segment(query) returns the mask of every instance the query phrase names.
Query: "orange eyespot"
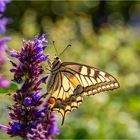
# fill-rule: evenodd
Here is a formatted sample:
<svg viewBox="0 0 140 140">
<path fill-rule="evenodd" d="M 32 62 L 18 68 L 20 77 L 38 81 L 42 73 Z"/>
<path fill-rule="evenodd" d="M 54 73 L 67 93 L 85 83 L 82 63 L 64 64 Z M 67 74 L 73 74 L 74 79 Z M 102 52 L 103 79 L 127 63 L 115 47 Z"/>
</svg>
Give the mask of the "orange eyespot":
<svg viewBox="0 0 140 140">
<path fill-rule="evenodd" d="M 55 99 L 51 97 L 49 100 L 50 105 L 51 104 L 54 104 L 55 103 Z"/>
</svg>

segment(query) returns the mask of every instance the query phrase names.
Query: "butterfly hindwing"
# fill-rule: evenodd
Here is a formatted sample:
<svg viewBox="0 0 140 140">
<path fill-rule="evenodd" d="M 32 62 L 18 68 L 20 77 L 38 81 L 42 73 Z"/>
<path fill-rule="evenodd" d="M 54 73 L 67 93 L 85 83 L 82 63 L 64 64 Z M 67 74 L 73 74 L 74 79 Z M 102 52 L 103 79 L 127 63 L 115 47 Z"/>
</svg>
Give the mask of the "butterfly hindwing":
<svg viewBox="0 0 140 140">
<path fill-rule="evenodd" d="M 76 89 L 77 85 L 81 84 L 80 83 L 80 81 L 72 74 L 68 72 L 60 72 L 58 73 L 53 75 L 52 74 L 50 78 L 55 80 L 54 84 L 49 78 L 48 84 L 49 86 L 48 90 L 51 94 L 50 100 L 53 99 L 55 100 L 54 105 L 53 103 L 51 107 L 52 111 L 60 112 L 62 116 L 63 119 L 62 124 L 64 121 L 65 114 L 66 112 L 70 112 L 74 109 L 78 108 L 81 103 L 83 99 L 83 97 L 77 94 L 73 94 L 75 89 Z M 60 79 L 62 80 L 57 80 Z"/>
<path fill-rule="evenodd" d="M 82 101 L 84 96 L 95 95 L 93 94 L 99 93 L 103 91 L 106 91 L 115 89 L 119 87 L 119 84 L 117 80 L 111 75 L 105 72 L 99 70 L 93 67 L 88 66 L 70 62 L 63 62 L 65 63 L 61 63 L 61 64 L 55 72 L 51 74 L 50 78 L 48 82 L 48 91 L 51 95 L 50 99 L 54 98 L 53 99 L 56 101 L 52 104 L 51 105 L 51 109 L 54 111 L 60 112 L 62 116 L 63 120 L 62 122 L 63 124 L 64 120 L 66 112 L 70 112 L 74 109 L 78 108 Z"/>
</svg>

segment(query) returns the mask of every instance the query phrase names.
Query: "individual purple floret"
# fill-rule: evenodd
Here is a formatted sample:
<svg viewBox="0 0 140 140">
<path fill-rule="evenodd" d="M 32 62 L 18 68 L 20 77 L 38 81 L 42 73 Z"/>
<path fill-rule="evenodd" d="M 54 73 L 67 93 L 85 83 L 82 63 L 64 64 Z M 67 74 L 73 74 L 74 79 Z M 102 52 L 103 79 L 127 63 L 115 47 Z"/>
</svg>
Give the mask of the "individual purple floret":
<svg viewBox="0 0 140 140">
<path fill-rule="evenodd" d="M 56 120 L 52 112 L 51 112 L 47 103 L 47 101 L 45 102 L 45 106 L 43 106 L 44 102 L 43 103 L 43 98 L 46 97 L 47 93 L 43 94 L 42 93 L 40 85 L 43 83 L 45 83 L 48 76 L 46 76 L 40 79 L 41 74 L 44 72 L 43 68 L 41 64 L 44 60 L 45 61 L 49 60 L 49 56 L 43 54 L 43 50 L 47 47 L 42 44 L 48 42 L 45 38 L 45 37 L 44 33 L 41 37 L 35 37 L 35 41 L 25 41 L 23 42 L 23 46 L 19 52 L 13 50 L 11 56 L 17 59 L 18 59 L 18 63 L 11 62 L 14 68 L 10 71 L 14 73 L 14 77 L 13 81 L 14 81 L 21 84 L 21 88 L 16 91 L 16 93 L 10 95 L 12 96 L 15 103 L 10 107 L 9 108 L 10 110 L 9 115 L 12 121 L 11 121 L 7 127 L 2 125 L 2 127 L 0 124 L 0 129 L 7 131 L 7 133 L 11 136 L 17 136 L 30 140 L 43 140 L 54 139 L 54 136 L 59 134 L 59 130 L 57 126 Z"/>
<path fill-rule="evenodd" d="M 4 12 L 6 8 L 6 4 L 10 2 L 12 0 L 0 0 L 0 13 L 3 13 Z"/>
<path fill-rule="evenodd" d="M 0 38 L 0 65 L 6 62 L 7 61 L 7 57 L 6 52 L 8 48 L 6 44 L 6 42 L 11 40 L 11 37 L 2 37 L 4 38 Z"/>
<path fill-rule="evenodd" d="M 6 18 L 0 18 L 0 33 L 3 34 L 6 32 L 6 25 L 10 23 L 12 21 L 10 19 Z"/>
<path fill-rule="evenodd" d="M 5 88 L 9 87 L 10 83 L 1 73 L 0 75 L 0 88 Z"/>
</svg>

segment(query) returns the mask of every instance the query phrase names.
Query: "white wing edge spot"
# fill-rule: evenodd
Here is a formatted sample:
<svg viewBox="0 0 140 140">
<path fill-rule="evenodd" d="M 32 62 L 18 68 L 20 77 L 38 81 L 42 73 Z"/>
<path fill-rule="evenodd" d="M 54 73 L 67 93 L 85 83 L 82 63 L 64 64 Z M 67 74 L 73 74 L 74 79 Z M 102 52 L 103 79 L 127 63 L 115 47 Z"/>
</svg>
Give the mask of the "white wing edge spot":
<svg viewBox="0 0 140 140">
<path fill-rule="evenodd" d="M 101 91 L 103 89 L 100 87 L 99 86 L 98 91 Z"/>
<path fill-rule="evenodd" d="M 80 73 L 83 75 L 87 75 L 87 67 L 83 66 L 82 67 Z"/>
<path fill-rule="evenodd" d="M 101 71 L 100 71 L 99 74 L 103 76 L 104 78 L 106 73 Z"/>
<path fill-rule="evenodd" d="M 105 86 L 108 88 L 110 88 L 110 86 L 108 85 Z"/>
<path fill-rule="evenodd" d="M 110 84 L 111 87 L 114 87 L 114 84 Z"/>
<path fill-rule="evenodd" d="M 118 83 L 115 83 L 114 85 L 115 87 L 119 87 Z"/>
<path fill-rule="evenodd" d="M 93 93 L 96 93 L 98 91 L 95 89 L 94 88 Z"/>
<path fill-rule="evenodd" d="M 89 91 L 88 94 L 89 95 L 93 94 L 93 92 L 91 91 Z"/>
<path fill-rule="evenodd" d="M 95 74 L 95 70 L 91 69 L 90 70 L 89 76 L 93 77 Z"/>
</svg>

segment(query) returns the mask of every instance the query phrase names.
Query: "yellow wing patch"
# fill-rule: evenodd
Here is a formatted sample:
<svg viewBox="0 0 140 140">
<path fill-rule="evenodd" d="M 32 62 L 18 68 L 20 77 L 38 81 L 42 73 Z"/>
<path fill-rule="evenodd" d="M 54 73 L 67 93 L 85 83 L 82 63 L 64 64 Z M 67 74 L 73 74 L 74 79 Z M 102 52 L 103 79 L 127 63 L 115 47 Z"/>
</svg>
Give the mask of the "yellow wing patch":
<svg viewBox="0 0 140 140">
<path fill-rule="evenodd" d="M 74 77 L 70 77 L 69 80 L 73 85 L 75 89 L 76 88 L 78 84 L 79 85 L 80 84 L 79 79 L 78 81 L 77 77 L 73 76 Z"/>
</svg>

